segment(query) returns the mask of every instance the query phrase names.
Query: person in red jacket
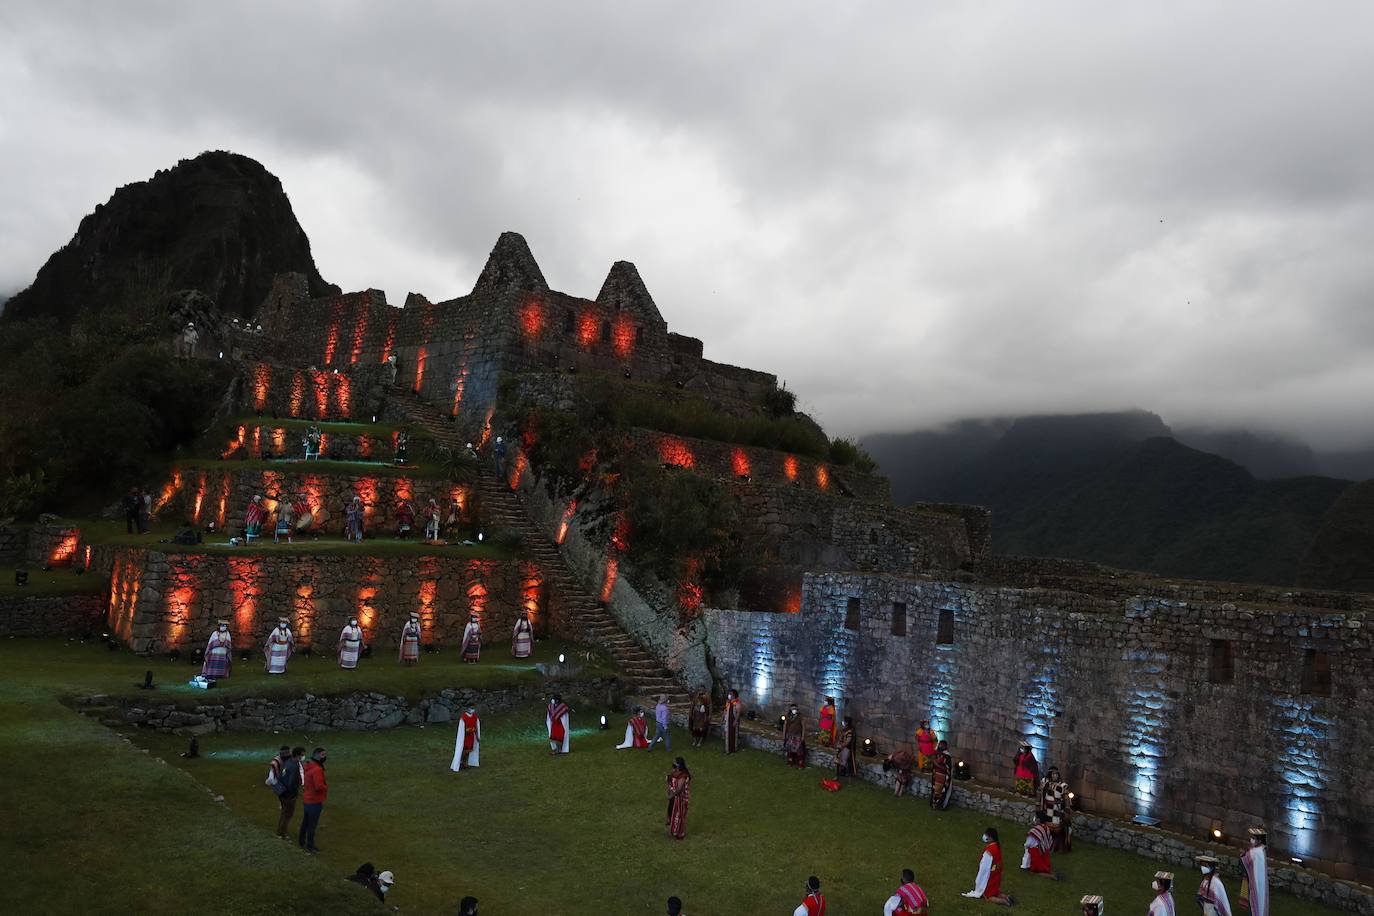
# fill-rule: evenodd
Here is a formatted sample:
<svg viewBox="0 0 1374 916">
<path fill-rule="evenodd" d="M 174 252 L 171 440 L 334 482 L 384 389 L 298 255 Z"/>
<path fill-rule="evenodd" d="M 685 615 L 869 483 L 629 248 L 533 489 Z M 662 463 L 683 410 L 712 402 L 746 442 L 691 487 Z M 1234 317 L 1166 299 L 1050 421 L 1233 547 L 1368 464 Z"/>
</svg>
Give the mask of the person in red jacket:
<svg viewBox="0 0 1374 916">
<path fill-rule="evenodd" d="M 310 759 L 304 764 L 303 801 L 303 817 L 298 836 L 298 844 L 312 854 L 319 852 L 315 839 L 315 834 L 326 798 L 328 789 L 325 772 L 326 750 L 317 746 L 313 751 Z"/>
<path fill-rule="evenodd" d="M 793 916 L 826 916 L 826 899 L 820 892 L 821 883 L 816 876 L 810 876 L 807 880 L 806 885 L 807 895 L 802 902 L 793 912 Z"/>
</svg>

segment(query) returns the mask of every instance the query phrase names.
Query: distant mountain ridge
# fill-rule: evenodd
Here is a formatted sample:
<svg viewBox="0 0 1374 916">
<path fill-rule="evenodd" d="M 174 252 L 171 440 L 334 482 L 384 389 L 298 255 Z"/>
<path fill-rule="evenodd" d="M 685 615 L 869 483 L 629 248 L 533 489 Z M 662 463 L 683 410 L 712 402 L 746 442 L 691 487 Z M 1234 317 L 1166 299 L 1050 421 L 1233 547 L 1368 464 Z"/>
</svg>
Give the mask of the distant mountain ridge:
<svg viewBox="0 0 1374 916">
<path fill-rule="evenodd" d="M 1074 558 L 1177 577 L 1294 585 L 1304 578 L 1303 565 L 1333 505 L 1351 485 L 1350 481 L 1310 475 L 1262 481 L 1235 462 L 1182 444 L 1159 416 L 1143 410 L 1118 413 L 1027 417 L 1012 420 L 966 421 L 941 430 L 864 437 L 863 444 L 892 481 L 894 497 L 903 503 L 919 500 L 978 503 L 993 508 L 994 547 L 998 552 Z M 1324 562 L 1323 582 L 1341 578 L 1338 561 Z M 1323 557 L 1342 557 L 1341 549 L 1329 545 Z M 1302 467 L 1303 453 L 1291 450 L 1289 460 Z M 1253 445 L 1252 440 L 1234 436 L 1232 444 Z"/>
<path fill-rule="evenodd" d="M 255 160 L 231 152 L 207 152 L 156 173 L 152 178 L 121 187 L 83 219 L 72 239 L 49 257 L 30 286 L 11 297 L 3 310 L 8 321 L 48 316 L 66 324 L 84 308 L 95 310 L 132 300 L 145 300 L 178 290 L 197 290 L 211 298 L 225 315 L 248 317 L 259 307 L 277 273 L 298 272 L 306 276 L 312 295 L 321 296 L 338 291 L 321 277 L 313 259 L 308 239 L 298 222 L 279 180 Z"/>
</svg>

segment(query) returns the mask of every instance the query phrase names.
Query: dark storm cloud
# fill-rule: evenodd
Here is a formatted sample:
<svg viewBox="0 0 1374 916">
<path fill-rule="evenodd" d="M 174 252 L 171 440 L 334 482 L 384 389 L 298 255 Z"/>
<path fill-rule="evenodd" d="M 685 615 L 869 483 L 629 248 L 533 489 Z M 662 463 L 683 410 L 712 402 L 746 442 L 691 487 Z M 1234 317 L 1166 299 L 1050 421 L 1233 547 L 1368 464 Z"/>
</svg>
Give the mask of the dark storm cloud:
<svg viewBox="0 0 1374 916">
<path fill-rule="evenodd" d="M 258 158 L 284 180 L 326 277 L 345 286 L 444 297 L 466 292 L 499 230 L 522 230 L 555 287 L 592 296 L 613 259 L 634 259 L 674 328 L 706 339 L 708 356 L 777 372 L 837 432 L 913 426 L 965 415 L 1147 406 L 1173 421 L 1267 426 L 1333 445 L 1368 439 L 1367 402 L 1374 389 L 1374 268 L 1374 121 L 1363 115 L 1363 88 L 1374 82 L 1374 9 L 1363 4 L 1273 5 L 968 4 L 924 10 L 913 4 L 391 4 L 41 4 L 0 11 L 0 106 L 0 150 L 7 165 L 0 210 L 0 291 L 19 287 L 111 189 L 206 148 L 229 148 Z"/>
</svg>

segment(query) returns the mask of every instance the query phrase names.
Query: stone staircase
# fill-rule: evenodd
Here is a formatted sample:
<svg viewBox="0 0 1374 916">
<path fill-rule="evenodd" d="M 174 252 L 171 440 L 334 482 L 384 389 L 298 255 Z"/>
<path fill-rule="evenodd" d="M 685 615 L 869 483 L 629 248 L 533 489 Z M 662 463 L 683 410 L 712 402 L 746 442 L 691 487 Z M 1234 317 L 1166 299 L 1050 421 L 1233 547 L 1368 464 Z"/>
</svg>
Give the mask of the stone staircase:
<svg viewBox="0 0 1374 916">
<path fill-rule="evenodd" d="M 583 586 L 568 567 L 555 543 L 532 523 L 518 495 L 484 460 L 472 485 L 482 501 L 484 514 L 493 524 L 519 532 L 525 552 L 544 570 L 553 591 L 561 597 L 566 615 L 580 622 L 587 638 L 605 651 L 622 672 L 630 692 L 643 701 L 653 700 L 660 694 L 667 694 L 670 706 L 686 706 L 691 697 L 656 660 L 626 632 L 604 607 Z M 467 444 L 447 414 L 408 390 L 391 393 L 391 404 L 407 416 L 412 423 L 426 430 L 444 448 L 457 451 Z"/>
</svg>

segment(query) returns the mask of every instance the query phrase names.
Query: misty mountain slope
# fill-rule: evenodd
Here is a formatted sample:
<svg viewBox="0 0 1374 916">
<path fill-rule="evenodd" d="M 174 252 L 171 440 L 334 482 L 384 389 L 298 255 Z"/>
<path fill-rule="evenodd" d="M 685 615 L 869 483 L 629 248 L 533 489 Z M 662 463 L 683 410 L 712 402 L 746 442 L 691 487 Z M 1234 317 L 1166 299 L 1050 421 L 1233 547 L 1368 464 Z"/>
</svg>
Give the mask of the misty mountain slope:
<svg viewBox="0 0 1374 916">
<path fill-rule="evenodd" d="M 993 541 L 996 552 L 1075 558 L 1170 576 L 1289 585 L 1297 583 L 1299 568 L 1331 505 L 1350 485 L 1348 481 L 1316 477 L 1261 481 L 1233 461 L 1183 445 L 1171 437 L 1167 426 L 1156 415 L 1140 412 L 1023 419 L 1010 424 L 994 444 L 973 440 L 977 450 L 931 449 L 916 475 L 907 478 L 900 450 L 932 442 L 932 433 L 905 440 L 889 436 L 883 469 L 893 480 L 893 493 L 911 493 L 914 499 L 979 503 L 993 508 Z M 931 454 L 949 461 L 942 476 Z M 965 445 L 970 437 L 961 434 L 950 440 Z"/>
<path fill-rule="evenodd" d="M 1348 487 L 1327 511 L 1302 563 L 1298 582 L 1305 587 L 1366 591 L 1374 591 L 1374 479 Z"/>
</svg>

